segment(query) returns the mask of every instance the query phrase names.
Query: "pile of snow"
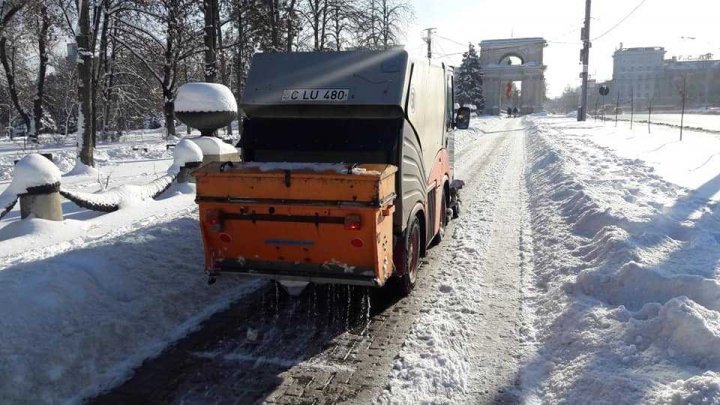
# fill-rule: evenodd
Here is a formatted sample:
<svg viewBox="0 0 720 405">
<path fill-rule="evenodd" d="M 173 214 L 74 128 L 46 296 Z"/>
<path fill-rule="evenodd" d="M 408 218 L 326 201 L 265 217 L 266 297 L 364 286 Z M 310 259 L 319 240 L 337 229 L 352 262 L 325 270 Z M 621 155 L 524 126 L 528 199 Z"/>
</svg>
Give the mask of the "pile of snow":
<svg viewBox="0 0 720 405">
<path fill-rule="evenodd" d="M 191 141 L 187 139 L 184 139 L 178 142 L 173 151 L 173 166 L 168 170 L 172 172 L 177 171 L 188 163 L 202 162 L 203 158 L 203 152 L 196 142 Z"/>
<path fill-rule="evenodd" d="M 190 138 L 189 139 L 200 147 L 201 151 L 204 156 L 212 155 L 233 154 L 238 154 L 238 150 L 233 146 L 224 142 L 220 139 L 215 137 L 205 136 L 199 136 L 201 137 Z"/>
<path fill-rule="evenodd" d="M 26 193 L 28 189 L 34 187 L 55 184 L 60 182 L 61 174 L 58 168 L 48 159 L 39 154 L 34 153 L 24 157 L 17 162 L 14 169 L 12 183 L 8 189 L 12 189 L 18 194 Z"/>
<path fill-rule="evenodd" d="M 577 403 L 600 397 L 609 403 L 667 402 L 680 403 L 704 398 L 700 403 L 717 403 L 719 376 L 711 373 L 720 369 L 720 237 L 717 205 L 706 198 L 718 192 L 718 183 L 711 178 L 694 190 L 680 187 L 667 181 L 666 177 L 677 178 L 680 158 L 677 154 L 645 162 L 632 157 L 639 149 L 650 153 L 666 140 L 663 134 L 642 135 L 648 128 L 614 131 L 602 126 L 562 119 L 531 117 L 532 132 L 528 140 L 530 206 L 535 247 L 535 284 L 540 293 L 532 297 L 531 305 L 536 315 L 536 353 L 526 360 L 521 375 L 526 401 Z M 711 140 L 688 146 L 692 155 L 708 153 L 702 149 L 714 147 Z M 614 147 L 600 146 L 614 143 Z"/>
<path fill-rule="evenodd" d="M 679 404 L 715 404 L 720 403 L 720 374 L 709 371 L 701 375 L 694 376 L 685 380 L 679 380 L 663 387 L 659 390 L 650 394 L 646 399 L 646 403 Z"/>
<path fill-rule="evenodd" d="M 94 193 L 65 189 L 61 189 L 61 194 L 66 198 L 85 208 L 105 212 L 109 212 L 128 207 L 137 205 L 145 201 L 155 198 L 167 189 L 175 179 L 176 173 L 165 175 L 146 184 L 140 185 L 125 184 L 102 192 Z"/>
<path fill-rule="evenodd" d="M 237 104 L 235 98 L 230 89 L 221 84 L 211 83 L 186 83 L 179 88 L 175 100 L 175 111 L 180 112 L 237 112 Z"/>
<path fill-rule="evenodd" d="M 0 194 L 0 218 L 12 208 L 19 195 L 26 193 L 31 188 L 41 186 L 53 185 L 59 183 L 61 178 L 61 174 L 59 170 L 51 161 L 39 154 L 34 153 L 24 157 L 18 161 L 14 168 L 12 181 L 8 187 Z"/>
<path fill-rule="evenodd" d="M 97 169 L 91 166 L 86 165 L 77 157 L 74 167 L 68 172 L 62 175 L 64 177 L 77 176 L 82 176 L 97 177 L 99 173 Z"/>
</svg>

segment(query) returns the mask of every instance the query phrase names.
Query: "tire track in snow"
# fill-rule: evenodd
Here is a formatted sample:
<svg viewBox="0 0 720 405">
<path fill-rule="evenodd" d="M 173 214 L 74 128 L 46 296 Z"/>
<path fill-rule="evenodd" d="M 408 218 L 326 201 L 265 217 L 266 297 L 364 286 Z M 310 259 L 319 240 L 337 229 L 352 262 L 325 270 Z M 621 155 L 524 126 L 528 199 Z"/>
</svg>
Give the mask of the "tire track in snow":
<svg viewBox="0 0 720 405">
<path fill-rule="evenodd" d="M 389 387 L 379 398 L 379 402 L 488 402 L 515 398 L 502 393 L 506 386 L 515 386 L 515 374 L 520 353 L 520 330 L 522 326 L 521 281 L 522 256 L 520 247 L 526 209 L 524 193 L 524 133 L 518 130 L 518 120 L 505 122 L 506 133 L 492 136 L 490 147 L 483 153 L 469 152 L 466 160 L 458 165 L 458 173 L 469 180 L 463 195 L 466 202 L 464 212 L 455 226 L 452 240 L 439 250 L 436 260 L 425 271 L 431 280 L 424 306 L 395 362 L 393 375 Z M 474 147 L 477 141 L 468 145 Z"/>
</svg>

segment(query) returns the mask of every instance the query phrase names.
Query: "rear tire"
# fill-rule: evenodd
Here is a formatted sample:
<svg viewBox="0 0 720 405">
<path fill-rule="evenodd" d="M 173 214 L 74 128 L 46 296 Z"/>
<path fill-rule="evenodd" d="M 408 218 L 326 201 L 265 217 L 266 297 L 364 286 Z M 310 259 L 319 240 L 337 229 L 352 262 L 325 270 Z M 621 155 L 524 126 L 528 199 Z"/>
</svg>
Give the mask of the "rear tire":
<svg viewBox="0 0 720 405">
<path fill-rule="evenodd" d="M 458 198 L 457 197 L 454 205 L 452 209 L 452 219 L 456 219 L 459 218 L 461 211 L 461 202 Z"/>
<path fill-rule="evenodd" d="M 439 230 L 433 241 L 434 244 L 440 243 L 444 238 L 445 233 L 447 225 L 450 221 L 450 215 L 448 214 L 447 201 L 447 197 L 445 192 L 443 191 L 440 214 L 441 214 L 441 221 Z"/>
<path fill-rule="evenodd" d="M 420 225 L 420 221 L 418 217 L 414 217 L 410 225 L 404 234 L 402 258 L 403 262 L 403 272 L 398 281 L 398 295 L 405 296 L 409 295 L 414 288 L 417 276 L 417 271 L 420 264 L 420 259 L 421 243 L 422 239 L 421 235 L 422 229 Z"/>
</svg>

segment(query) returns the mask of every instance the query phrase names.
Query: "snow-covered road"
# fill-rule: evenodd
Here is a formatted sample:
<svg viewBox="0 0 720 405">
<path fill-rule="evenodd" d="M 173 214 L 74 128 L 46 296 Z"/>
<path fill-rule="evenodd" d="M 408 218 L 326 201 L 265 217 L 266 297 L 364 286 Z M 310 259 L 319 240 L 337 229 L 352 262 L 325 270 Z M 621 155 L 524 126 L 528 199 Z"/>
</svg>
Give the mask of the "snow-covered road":
<svg viewBox="0 0 720 405">
<path fill-rule="evenodd" d="M 296 301 L 278 297 L 271 286 L 263 288 L 207 322 L 202 330 L 186 338 L 163 355 L 140 368 L 129 382 L 96 401 L 102 403 L 143 399 L 164 402 L 216 403 L 230 394 L 241 402 L 263 400 L 269 402 L 305 401 L 396 402 L 483 402 L 516 399 L 518 363 L 522 353 L 521 336 L 528 320 L 522 302 L 530 251 L 524 173 L 524 133 L 521 119 L 478 121 L 474 129 L 460 134 L 457 145 L 458 177 L 468 182 L 463 194 L 464 212 L 451 226 L 448 238 L 430 251 L 412 296 L 397 303 L 383 291 L 368 295 L 366 290 L 341 287 L 312 287 Z"/>
<path fill-rule="evenodd" d="M 528 250 L 527 240 L 523 240 L 527 225 L 524 174 L 524 132 L 521 120 L 505 120 L 486 134 L 473 139 L 458 155 L 458 177 L 469 181 L 463 192 L 464 212 L 452 231 L 453 239 L 439 248 L 426 273 L 435 283 L 423 293 L 427 295 L 421 315 L 417 318 L 403 348 L 396 359 L 389 387 L 380 399 L 384 402 L 418 403 L 422 401 L 476 403 L 513 398 L 516 381 L 515 373 L 520 355 L 520 333 L 524 322 L 522 310 L 523 271 L 526 267 L 523 252 Z"/>
<path fill-rule="evenodd" d="M 676 140 L 675 128 L 626 128 L 607 124 L 537 116 L 518 119 L 475 119 L 471 130 L 459 131 L 456 141 L 456 177 L 466 181 L 461 218 L 452 222 L 444 240 L 427 253 L 413 295 L 398 301 L 390 291 L 336 286 L 309 286 L 297 300 L 286 296 L 272 283 L 227 277 L 208 287 L 201 271 L 201 247 L 191 190 L 172 189 L 161 200 L 99 216 L 63 222 L 65 237 L 53 241 L 54 229 L 29 229 L 48 240 L 13 238 L 2 243 L 11 253 L 0 258 L 0 403 L 76 402 L 120 383 L 91 403 L 257 403 L 588 403 L 720 403 L 720 294 L 719 143 L 711 133 L 688 131 L 682 143 Z M 13 220 L 0 231 L 39 225 L 35 222 Z"/>
</svg>

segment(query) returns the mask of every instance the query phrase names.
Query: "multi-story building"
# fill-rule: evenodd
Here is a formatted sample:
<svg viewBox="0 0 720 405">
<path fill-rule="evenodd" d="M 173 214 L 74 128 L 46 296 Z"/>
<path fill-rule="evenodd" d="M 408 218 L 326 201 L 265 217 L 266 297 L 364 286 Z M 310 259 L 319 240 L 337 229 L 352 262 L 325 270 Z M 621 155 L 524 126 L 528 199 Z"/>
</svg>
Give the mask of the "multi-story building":
<svg viewBox="0 0 720 405">
<path fill-rule="evenodd" d="M 641 104 L 651 103 L 660 108 L 665 107 L 672 108 L 680 105 L 682 99 L 680 94 L 683 87 L 686 92 L 688 105 L 695 106 L 720 105 L 720 60 L 712 60 L 712 55 L 704 55 L 701 60 L 681 61 L 675 58 L 665 59 L 665 48 L 659 47 L 625 48 L 621 46 L 614 54 L 613 78 L 610 84 L 611 91 L 610 100 L 616 100 L 619 94 L 620 103 L 626 105 L 632 100 Z"/>
<path fill-rule="evenodd" d="M 628 102 L 632 97 L 636 100 L 641 99 L 654 99 L 658 80 L 663 74 L 665 49 L 661 47 L 645 47 L 643 48 L 621 48 L 616 51 L 613 56 L 614 60 L 613 79 L 615 94 L 620 94 L 621 102 Z"/>
<path fill-rule="evenodd" d="M 713 60 L 708 58 L 702 60 L 680 61 L 673 58 L 670 60 L 666 60 L 662 77 L 658 81 L 657 85 L 656 100 L 656 105 L 678 105 L 681 100 L 680 93 L 683 88 L 687 95 L 687 104 L 692 107 L 711 106 L 720 106 L 720 60 Z"/>
</svg>

